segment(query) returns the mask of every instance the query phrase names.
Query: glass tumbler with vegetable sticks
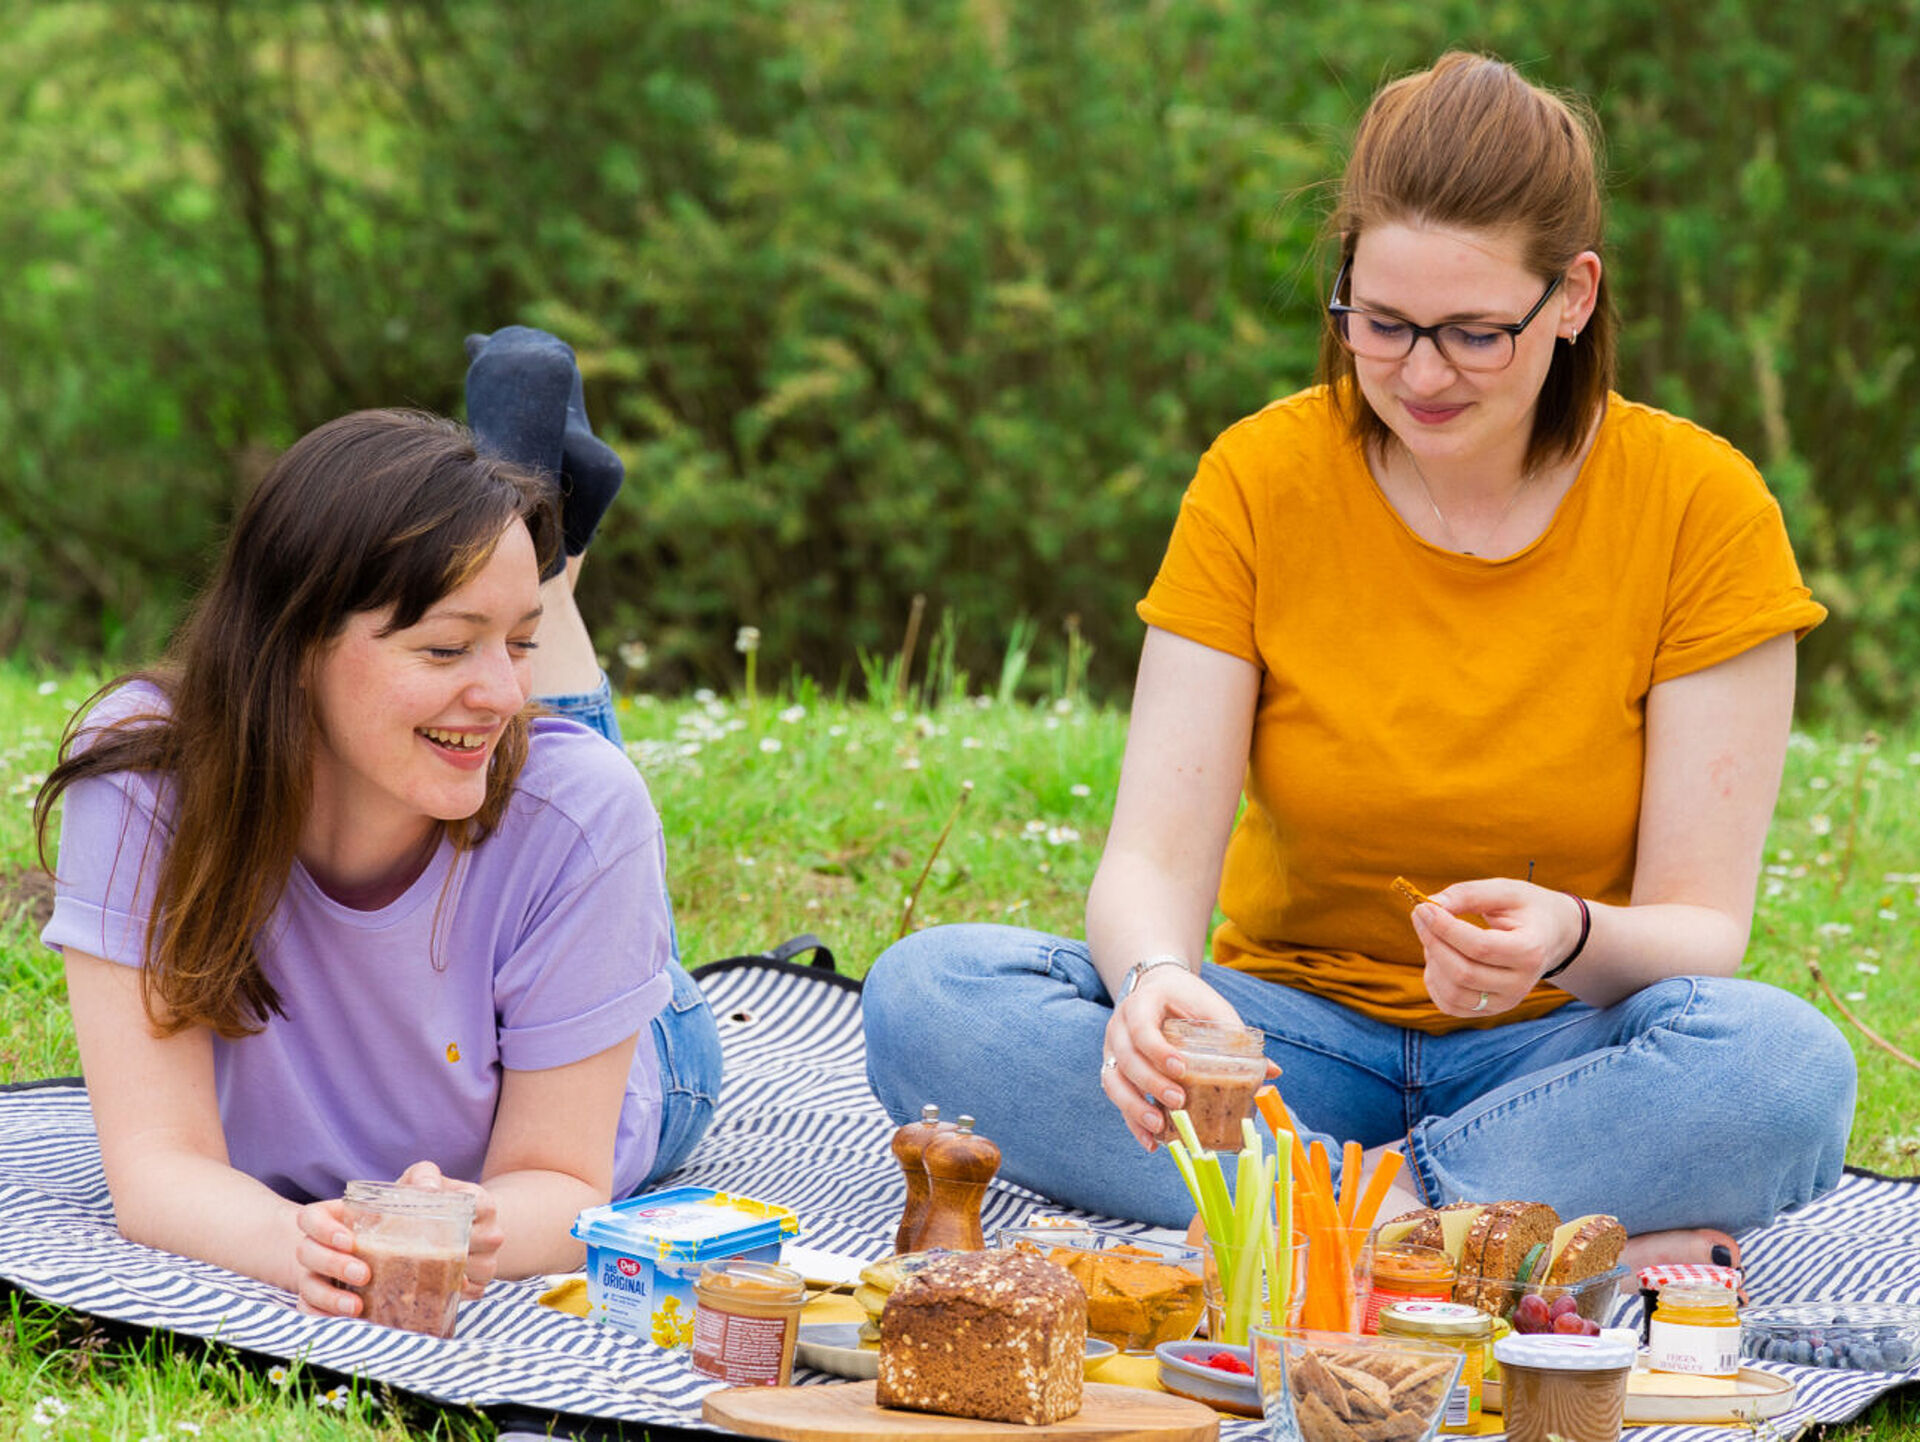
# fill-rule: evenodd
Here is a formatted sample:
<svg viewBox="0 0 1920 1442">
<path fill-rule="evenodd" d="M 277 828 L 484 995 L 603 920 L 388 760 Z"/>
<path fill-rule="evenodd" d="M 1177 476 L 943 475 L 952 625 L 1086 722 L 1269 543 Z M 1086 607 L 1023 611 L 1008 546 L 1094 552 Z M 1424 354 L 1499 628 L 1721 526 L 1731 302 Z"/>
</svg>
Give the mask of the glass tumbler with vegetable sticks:
<svg viewBox="0 0 1920 1442">
<path fill-rule="evenodd" d="M 1278 1158 L 1267 1154 L 1251 1121 L 1242 1122 L 1242 1145 L 1235 1163 L 1235 1184 L 1230 1194 L 1218 1152 L 1202 1146 L 1189 1115 L 1182 1109 L 1171 1114 L 1180 1139 L 1169 1143 L 1167 1151 L 1179 1168 L 1199 1214 L 1215 1276 L 1217 1321 L 1209 1326 L 1214 1341 L 1244 1344 L 1256 1311 L 1286 1313 L 1291 1287 L 1291 1271 L 1269 1278 L 1268 1259 L 1274 1248 L 1274 1202 Z"/>
</svg>

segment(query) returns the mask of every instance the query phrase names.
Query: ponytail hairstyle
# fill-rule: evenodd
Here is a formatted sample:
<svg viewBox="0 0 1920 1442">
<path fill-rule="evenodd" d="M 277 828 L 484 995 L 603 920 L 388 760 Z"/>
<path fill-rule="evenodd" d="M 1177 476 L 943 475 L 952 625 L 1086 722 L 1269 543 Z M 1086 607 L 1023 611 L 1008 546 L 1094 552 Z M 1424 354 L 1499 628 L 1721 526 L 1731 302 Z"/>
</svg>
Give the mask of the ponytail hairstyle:
<svg viewBox="0 0 1920 1442">
<path fill-rule="evenodd" d="M 43 867 L 51 812 L 66 789 L 83 779 L 137 771 L 163 779 L 170 798 L 168 838 L 157 865 L 142 977 L 143 999 L 161 1036 L 201 1024 L 229 1039 L 257 1032 L 282 1006 L 261 965 L 258 944 L 289 879 L 310 801 L 316 716 L 305 681 L 320 652 L 358 613 L 390 611 L 386 626 L 403 630 L 486 566 L 504 530 L 518 520 L 528 526 L 544 573 L 560 547 L 558 515 L 549 483 L 509 462 L 479 453 L 467 429 L 424 412 L 377 410 L 349 414 L 313 430 L 280 457 L 241 509 L 213 578 L 159 668 L 112 681 L 69 725 L 58 760 L 35 802 L 36 833 Z M 499 825 L 528 751 L 529 711 L 510 720 L 490 763 L 485 800 L 473 816 L 439 823 L 456 848 L 469 851 Z M 104 727 L 83 728 L 83 717 L 101 697 L 132 681 L 148 681 L 166 697 L 165 712 L 124 717 Z"/>
<path fill-rule="evenodd" d="M 1369 228 L 1396 224 L 1444 227 L 1517 237 L 1524 264 L 1544 282 L 1564 273 L 1578 253 L 1602 250 L 1604 222 L 1599 127 L 1589 107 L 1529 84 L 1507 63 L 1488 57 L 1450 51 L 1429 70 L 1393 81 L 1378 92 L 1362 117 L 1329 224 L 1343 265 L 1351 263 L 1359 237 Z M 1618 328 L 1604 266 L 1593 312 L 1575 343 L 1557 342 L 1537 404 L 1525 465 L 1531 469 L 1578 453 L 1614 382 Z M 1393 434 L 1360 393 L 1353 357 L 1340 345 L 1330 323 L 1322 336 L 1319 372 L 1356 439 L 1369 449 L 1384 447 Z"/>
</svg>

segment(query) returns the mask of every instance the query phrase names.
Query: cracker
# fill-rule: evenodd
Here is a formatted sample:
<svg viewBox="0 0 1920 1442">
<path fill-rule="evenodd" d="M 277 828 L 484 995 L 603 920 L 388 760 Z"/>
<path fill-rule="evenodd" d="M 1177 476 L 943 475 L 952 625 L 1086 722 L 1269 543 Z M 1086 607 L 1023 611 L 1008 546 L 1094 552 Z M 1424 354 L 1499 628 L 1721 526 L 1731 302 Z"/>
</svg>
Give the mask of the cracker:
<svg viewBox="0 0 1920 1442">
<path fill-rule="evenodd" d="M 1296 1405 L 1296 1419 L 1305 1442 L 1366 1442 L 1355 1429 L 1333 1411 L 1317 1394 L 1310 1393 L 1301 1397 Z"/>
<path fill-rule="evenodd" d="M 1329 1362 L 1327 1368 L 1334 1378 L 1346 1387 L 1350 1414 L 1355 1418 L 1383 1418 L 1393 1410 L 1390 1404 L 1391 1390 L 1390 1385 L 1369 1371 L 1360 1368 Z"/>
<path fill-rule="evenodd" d="M 1417 906 L 1432 899 L 1422 892 L 1403 876 L 1396 876 L 1390 884 L 1391 889 L 1411 906 Z"/>
</svg>

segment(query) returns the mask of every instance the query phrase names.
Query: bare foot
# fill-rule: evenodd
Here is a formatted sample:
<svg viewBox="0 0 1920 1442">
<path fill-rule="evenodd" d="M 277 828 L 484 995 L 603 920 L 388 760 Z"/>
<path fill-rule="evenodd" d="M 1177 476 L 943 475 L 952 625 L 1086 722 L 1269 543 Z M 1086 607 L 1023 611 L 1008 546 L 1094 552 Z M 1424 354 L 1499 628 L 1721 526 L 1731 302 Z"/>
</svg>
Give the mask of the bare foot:
<svg viewBox="0 0 1920 1442">
<path fill-rule="evenodd" d="M 1729 1234 L 1715 1229 L 1702 1228 L 1648 1233 L 1630 1237 L 1623 1251 L 1621 1261 L 1630 1271 L 1661 1264 L 1706 1264 L 1738 1267 L 1740 1263 L 1739 1245 Z"/>
</svg>

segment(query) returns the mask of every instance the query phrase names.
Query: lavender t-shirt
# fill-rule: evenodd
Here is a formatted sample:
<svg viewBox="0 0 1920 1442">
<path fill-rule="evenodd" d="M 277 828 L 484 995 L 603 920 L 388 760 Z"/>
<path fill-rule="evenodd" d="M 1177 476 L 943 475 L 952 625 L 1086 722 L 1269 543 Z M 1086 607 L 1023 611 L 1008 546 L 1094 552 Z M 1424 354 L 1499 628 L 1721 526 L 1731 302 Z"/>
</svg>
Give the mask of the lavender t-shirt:
<svg viewBox="0 0 1920 1442">
<path fill-rule="evenodd" d="M 613 1195 L 624 1195 L 644 1180 L 656 1152 L 661 1082 L 648 1024 L 670 999 L 671 942 L 660 821 L 635 767 L 605 739 L 569 721 L 540 719 L 504 822 L 480 847 L 459 856 L 444 840 L 424 873 L 398 900 L 376 911 L 355 911 L 328 898 L 297 862 L 260 950 L 285 1012 L 249 1038 L 213 1041 L 220 1112 L 232 1165 L 294 1200 L 339 1196 L 349 1178 L 389 1179 L 424 1157 L 455 1178 L 479 1179 L 505 1070 L 540 1071 L 584 1059 L 637 1032 L 640 1036 L 618 1124 Z M 132 966 L 142 965 L 155 867 L 145 853 L 167 844 L 168 786 L 153 776 L 121 773 L 76 784 L 65 795 L 55 908 L 41 940 Z M 105 702 L 92 721 L 165 707 L 151 690 L 130 687 Z"/>
</svg>

